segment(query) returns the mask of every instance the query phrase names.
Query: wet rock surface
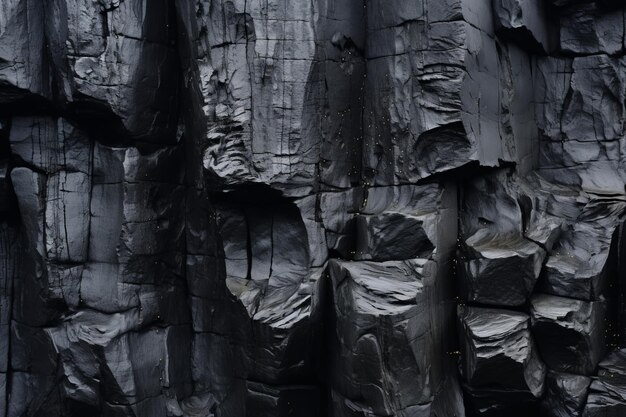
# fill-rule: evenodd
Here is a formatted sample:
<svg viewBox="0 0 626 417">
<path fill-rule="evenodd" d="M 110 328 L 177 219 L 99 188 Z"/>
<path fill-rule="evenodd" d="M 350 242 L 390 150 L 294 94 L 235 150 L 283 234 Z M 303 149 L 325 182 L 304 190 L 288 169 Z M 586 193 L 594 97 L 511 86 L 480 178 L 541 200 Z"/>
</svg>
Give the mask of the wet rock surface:
<svg viewBox="0 0 626 417">
<path fill-rule="evenodd" d="M 626 302 L 625 187 L 626 5 L 623 1 L 531 0 L 353 0 L 4 0 L 0 6 L 0 417 L 290 417 L 622 416 L 626 411 Z"/>
</svg>

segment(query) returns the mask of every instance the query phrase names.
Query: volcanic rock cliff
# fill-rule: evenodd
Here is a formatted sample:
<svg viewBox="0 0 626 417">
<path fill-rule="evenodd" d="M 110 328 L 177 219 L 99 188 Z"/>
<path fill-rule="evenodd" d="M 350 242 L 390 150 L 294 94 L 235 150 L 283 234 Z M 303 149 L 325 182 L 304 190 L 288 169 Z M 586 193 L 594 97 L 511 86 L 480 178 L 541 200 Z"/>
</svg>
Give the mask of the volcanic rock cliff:
<svg viewBox="0 0 626 417">
<path fill-rule="evenodd" d="M 626 1 L 609 0 L 1 0 L 0 5 L 0 417 L 288 417 L 446 417 L 481 416 L 616 417 L 626 415 L 626 107 Z"/>
</svg>

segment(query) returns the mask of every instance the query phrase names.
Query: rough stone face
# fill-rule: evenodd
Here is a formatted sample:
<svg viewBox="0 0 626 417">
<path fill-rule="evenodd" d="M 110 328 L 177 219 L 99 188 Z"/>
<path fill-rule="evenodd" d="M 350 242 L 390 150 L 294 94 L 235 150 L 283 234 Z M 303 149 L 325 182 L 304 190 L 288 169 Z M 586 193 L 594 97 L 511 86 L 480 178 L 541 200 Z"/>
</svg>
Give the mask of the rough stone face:
<svg viewBox="0 0 626 417">
<path fill-rule="evenodd" d="M 480 179 L 466 186 L 466 194 L 463 202 L 462 223 L 462 238 L 459 257 L 462 294 L 467 301 L 493 305 L 519 306 L 525 303 L 532 292 L 541 271 L 544 258 L 560 234 L 562 222 L 557 218 L 547 214 L 538 206 L 538 201 L 529 185 L 504 172 L 500 172 L 496 175 Z"/>
<path fill-rule="evenodd" d="M 599 227 L 595 224 L 579 222 L 570 229 L 566 231 L 547 261 L 543 273 L 541 290 L 547 293 L 575 298 L 583 300 L 595 300 L 605 293 L 610 280 L 607 276 L 614 272 L 613 262 L 611 258 L 615 256 L 611 251 L 611 235 L 606 235 L 612 231 Z"/>
<path fill-rule="evenodd" d="M 0 417 L 328 417 L 619 416 L 623 415 L 626 326 L 626 240 L 625 41 L 626 3 L 621 0 L 354 0 L 4 0 L 0 6 Z"/>
<path fill-rule="evenodd" d="M 626 382 L 624 378 L 625 372 L 625 359 L 623 349 L 612 352 L 599 364 L 598 376 L 591 383 L 586 405 L 583 414 L 584 417 L 606 416 L 617 416 L 624 413 L 626 409 L 626 399 L 624 395 L 624 389 L 626 386 Z"/>
<path fill-rule="evenodd" d="M 624 33 L 623 10 L 606 11 L 601 9 L 602 5 L 597 3 L 592 2 L 573 6 L 560 18 L 560 47 L 562 52 L 569 54 L 587 55 L 592 54 L 604 54 L 613 55 L 621 53 L 624 47 L 623 38 Z"/>
<path fill-rule="evenodd" d="M 549 53 L 553 51 L 556 37 L 553 28 L 548 21 L 546 14 L 547 12 L 543 4 L 527 0 L 493 0 L 494 15 L 496 31 L 504 37 L 512 40 L 524 48 L 529 48 L 533 51 L 541 53 Z"/>
<path fill-rule="evenodd" d="M 43 58 L 44 39 L 43 35 L 44 21 L 45 17 L 43 3 L 31 0 L 11 0 L 3 3 L 0 9 L 0 59 L 3 64 L 0 70 L 0 84 L 2 88 L 0 103 L 10 103 L 31 95 L 39 95 L 46 96 L 50 94 L 50 89 L 44 69 Z"/>
<path fill-rule="evenodd" d="M 374 415 L 413 415 L 420 410 L 426 415 L 434 415 L 426 410 L 436 407 L 432 404 L 427 406 L 438 393 L 434 390 L 440 369 L 437 362 L 441 360 L 436 351 L 436 331 L 428 320 L 435 307 L 428 298 L 428 288 L 424 283 L 432 280 L 427 275 L 432 273 L 433 266 L 424 260 L 392 261 L 379 263 L 365 262 L 345 262 L 331 261 L 329 268 L 332 282 L 336 321 L 335 334 L 337 347 L 332 363 L 332 392 L 334 413 L 341 416 L 353 413 L 368 413 Z"/>
<path fill-rule="evenodd" d="M 482 415 L 491 415 L 525 407 L 536 399 L 540 398 L 544 390 L 545 366 L 539 357 L 530 330 L 530 321 L 527 315 L 504 310 L 460 306 L 458 312 L 462 355 L 461 360 L 462 377 L 467 385 L 466 393 L 475 413 Z"/>
<path fill-rule="evenodd" d="M 546 415 L 558 417 L 580 416 L 583 408 L 587 400 L 587 396 L 591 379 L 585 376 L 573 374 L 562 373 L 550 371 L 546 377 L 546 390 L 544 398 L 542 402 L 542 410 Z"/>
<path fill-rule="evenodd" d="M 605 306 L 603 302 L 588 302 L 561 297 L 538 294 L 531 299 L 531 314 L 533 329 L 541 355 L 548 366 L 555 371 L 591 375 L 605 352 Z"/>
</svg>

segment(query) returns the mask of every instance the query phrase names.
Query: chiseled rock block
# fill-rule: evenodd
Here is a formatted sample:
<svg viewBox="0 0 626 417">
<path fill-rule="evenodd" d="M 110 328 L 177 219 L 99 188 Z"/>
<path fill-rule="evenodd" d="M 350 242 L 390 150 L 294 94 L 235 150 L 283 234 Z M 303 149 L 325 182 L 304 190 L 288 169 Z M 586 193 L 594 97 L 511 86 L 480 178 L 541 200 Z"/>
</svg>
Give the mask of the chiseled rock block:
<svg viewBox="0 0 626 417">
<path fill-rule="evenodd" d="M 480 230 L 464 241 L 466 250 L 461 254 L 463 287 L 465 297 L 468 301 L 491 305 L 512 306 L 518 306 L 523 305 L 531 294 L 540 273 L 545 252 L 538 244 L 519 235 L 507 236 L 489 235 L 488 230 Z"/>
<path fill-rule="evenodd" d="M 543 392 L 546 369 L 537 352 L 530 329 L 530 319 L 528 315 L 507 310 L 464 306 L 459 306 L 458 311 L 462 352 L 462 375 L 468 386 L 477 391 L 482 389 L 515 393 L 519 393 L 521 398 L 528 394 L 540 399 Z M 497 396 L 491 399 L 498 403 Z"/>
<path fill-rule="evenodd" d="M 116 131 L 116 142 L 128 137 L 146 142 L 161 143 L 174 141 L 177 116 L 177 68 L 176 53 L 171 43 L 174 39 L 174 31 L 168 29 L 174 22 L 173 9 L 164 1 L 135 0 L 112 3 L 108 6 L 88 0 L 62 0 L 53 7 L 46 7 L 46 32 L 49 48 L 53 51 L 52 60 L 59 95 L 83 117 L 102 123 L 108 123 L 107 129 Z"/>
<path fill-rule="evenodd" d="M 434 184 L 373 187 L 364 188 L 359 196 L 357 207 L 359 214 L 355 216 L 355 259 L 360 260 L 388 261 L 395 260 L 442 258 L 447 260 L 454 245 L 449 239 L 455 234 L 443 232 L 456 228 L 451 222 L 455 222 L 456 214 L 456 198 L 450 198 L 454 193 L 454 187 L 449 184 L 443 185 Z"/>
<path fill-rule="evenodd" d="M 319 167 L 328 183 L 348 187 L 348 172 L 335 172 L 333 159 L 345 159 L 352 150 L 340 147 L 342 126 L 346 132 L 346 142 L 351 143 L 352 120 L 358 121 L 358 113 L 342 113 L 349 105 L 336 110 L 328 104 L 328 114 L 320 115 L 327 102 L 325 85 L 357 88 L 360 78 L 326 76 L 325 62 L 316 62 L 319 54 L 326 56 L 325 49 L 334 49 L 329 41 L 333 32 L 328 33 L 324 23 L 342 6 L 303 2 L 299 0 L 264 3 L 260 1 L 215 3 L 200 9 L 193 16 L 196 33 L 192 35 L 197 41 L 199 78 L 196 82 L 202 94 L 202 110 L 207 130 L 203 155 L 204 167 L 216 183 L 230 185 L 251 182 L 269 183 L 303 196 L 302 190 L 310 190 Z M 337 151 L 329 159 L 318 165 L 320 144 L 326 135 Z M 343 16 L 335 16 L 346 24 L 340 25 L 348 37 L 352 35 L 349 20 Z"/>
<path fill-rule="evenodd" d="M 542 204 L 538 186 L 505 169 L 474 179 L 466 184 L 460 215 L 461 227 L 458 257 L 461 295 L 470 302 L 500 306 L 521 306 L 528 300 L 539 277 L 546 252 L 550 250 L 561 232 L 562 220 L 548 214 Z"/>
<path fill-rule="evenodd" d="M 433 311 L 424 282 L 426 274 L 430 273 L 428 261 L 421 260 L 381 262 L 346 262 L 330 260 L 329 271 L 333 289 L 335 326 L 332 367 L 332 389 L 334 413 L 339 416 L 358 415 L 412 415 L 433 401 L 439 382 L 434 371 L 443 359 L 442 354 L 433 342 L 434 334 L 429 318 Z"/>
<path fill-rule="evenodd" d="M 429 239 L 424 224 L 424 219 L 410 214 L 391 212 L 386 212 L 376 215 L 357 215 L 356 220 L 356 230 L 357 240 L 356 253 L 357 259 L 364 260 L 386 261 L 391 260 L 402 260 L 418 258 L 428 258 L 434 249 L 433 243 Z"/>
<path fill-rule="evenodd" d="M 548 258 L 542 273 L 539 287 L 541 292 L 589 301 L 598 300 L 607 290 L 609 276 L 613 273 L 616 266 L 615 252 L 611 251 L 612 235 L 612 229 L 603 227 L 598 224 L 583 222 L 578 222 L 566 231 Z"/>
<path fill-rule="evenodd" d="M 626 414 L 626 351 L 620 349 L 611 353 L 604 359 L 600 362 L 598 372 L 597 378 L 593 378 L 590 388 L 583 414 L 583 417 L 617 417 Z"/>
<path fill-rule="evenodd" d="M 90 218 L 89 212 L 91 183 L 88 175 L 81 172 L 71 172 L 61 171 L 48 177 L 46 197 L 46 226 L 45 231 L 47 255 L 48 259 L 63 262 L 83 262 L 87 261 L 89 238 L 88 234 Z"/>
<path fill-rule="evenodd" d="M 66 119 L 40 116 L 18 116 L 11 119 L 11 127 L 9 135 L 9 140 L 12 152 L 26 162 L 48 173 L 54 173 L 60 171 L 79 172 L 90 174 L 92 149 L 87 135 Z"/>
<path fill-rule="evenodd" d="M 546 391 L 542 403 L 542 410 L 545 415 L 551 417 L 579 417 L 586 402 L 591 378 L 581 375 L 562 373 L 549 371 L 546 378 Z"/>
<path fill-rule="evenodd" d="M 44 82 L 45 76 L 44 55 L 42 51 L 44 47 L 44 24 L 45 20 L 44 3 L 34 0 L 6 0 L 0 8 L 0 62 L 4 63 L 0 71 L 0 84 L 2 88 L 0 94 L 0 103 L 8 103 L 32 95 L 48 96 L 50 92 L 48 86 Z"/>
<path fill-rule="evenodd" d="M 583 142 L 604 141 L 616 140 L 621 137 L 624 126 L 624 98 L 626 94 L 626 85 L 622 71 L 622 64 L 618 59 L 604 55 L 592 55 L 588 56 L 575 58 L 572 65 L 573 72 L 571 78 L 572 100 L 565 103 L 562 123 L 562 130 L 567 138 Z M 597 100 L 598 94 L 606 98 L 602 100 Z"/>
<path fill-rule="evenodd" d="M 471 163 L 496 167 L 503 161 L 514 161 L 529 167 L 533 147 L 527 144 L 537 142 L 532 127 L 522 127 L 533 123 L 527 112 L 532 105 L 530 76 L 531 72 L 521 50 L 500 43 L 496 46 L 494 38 L 494 18 L 490 1 L 473 2 L 455 0 L 437 3 L 433 2 L 406 5 L 401 2 L 379 2 L 376 7 L 368 7 L 366 55 L 367 59 L 367 73 L 364 104 L 367 120 L 363 127 L 363 173 L 369 184 L 378 185 L 406 184 Z"/>
<path fill-rule="evenodd" d="M 253 335 L 250 339 L 249 355 L 252 365 L 249 371 L 250 379 L 257 381 L 278 382 L 312 378 L 319 370 L 315 369 L 321 334 L 322 303 L 321 282 L 324 270 L 319 268 L 313 270 L 297 285 L 285 285 L 271 279 L 252 318 Z"/>
<path fill-rule="evenodd" d="M 534 81 L 537 124 L 542 134 L 557 145 L 561 151 L 546 161 L 542 161 L 542 166 L 560 168 L 592 163 L 597 160 L 606 159 L 617 159 L 610 143 L 620 137 L 623 131 L 625 84 L 621 69 L 622 65 L 619 59 L 604 54 L 572 58 L 558 57 L 541 57 L 535 59 Z M 599 142 L 599 150 L 593 151 L 594 142 Z M 575 170 L 569 170 L 574 174 L 581 170 L 581 166 Z M 598 97 L 605 97 L 601 101 Z"/>
<path fill-rule="evenodd" d="M 561 297 L 542 294 L 537 294 L 531 298 L 531 307 L 530 312 L 532 320 L 533 332 L 542 358 L 552 370 L 587 375 L 593 374 L 606 349 L 605 340 L 605 302 L 589 302 Z"/>
<path fill-rule="evenodd" d="M 45 193 L 46 183 L 45 176 L 35 172 L 27 168 L 18 167 L 11 171 L 11 180 L 16 191 L 16 196 L 22 220 L 22 223 L 25 230 L 26 248 L 36 263 L 40 263 L 45 255 L 44 242 L 44 228 L 45 208 L 42 197 Z"/>
<path fill-rule="evenodd" d="M 547 19 L 545 5 L 541 2 L 536 2 L 532 0 L 493 0 L 494 18 L 497 32 L 503 36 L 516 42 L 523 48 L 530 48 L 534 52 L 550 53 L 554 47 L 556 35 L 552 29 L 552 24 Z"/>
<path fill-rule="evenodd" d="M 141 328 L 143 324 L 152 322 L 156 317 L 146 317 L 138 307 L 121 313 L 105 314 L 88 311 L 82 311 L 72 316 L 62 325 L 45 329 L 45 334 L 54 346 L 53 351 L 58 354 L 60 365 L 59 370 L 65 377 L 61 388 L 68 398 L 94 407 L 105 401 L 112 404 L 137 406 L 137 414 L 147 417 L 165 415 L 166 407 L 161 407 L 151 414 L 146 411 L 143 402 L 156 398 L 167 392 L 173 398 L 183 398 L 191 393 L 191 375 L 190 354 L 191 330 L 189 325 Z"/>
<path fill-rule="evenodd" d="M 583 2 L 563 12 L 560 17 L 560 48 L 563 53 L 582 55 L 599 54 L 606 54 L 613 55 L 619 53 L 623 50 L 624 22 L 623 9 L 613 10 L 603 10 L 597 6 L 601 2 Z"/>
</svg>

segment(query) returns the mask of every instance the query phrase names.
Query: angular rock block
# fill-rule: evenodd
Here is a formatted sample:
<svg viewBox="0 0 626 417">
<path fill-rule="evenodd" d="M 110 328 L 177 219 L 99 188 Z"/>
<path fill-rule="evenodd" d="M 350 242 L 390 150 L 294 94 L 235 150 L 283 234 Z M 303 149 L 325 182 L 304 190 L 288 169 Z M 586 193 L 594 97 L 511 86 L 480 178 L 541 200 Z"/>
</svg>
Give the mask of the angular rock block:
<svg viewBox="0 0 626 417">
<path fill-rule="evenodd" d="M 84 404 L 99 405 L 103 400 L 113 404 L 131 405 L 139 416 L 165 416 L 165 407 L 159 407 L 150 414 L 147 410 L 145 400 L 158 398 L 162 393 L 167 392 L 174 397 L 182 398 L 190 393 L 191 381 L 189 355 L 189 344 L 179 342 L 190 337 L 190 330 L 188 326 L 171 326 L 163 328 L 150 328 L 138 330 L 145 319 L 137 308 L 122 314 L 118 313 L 110 315 L 98 313 L 76 315 L 64 325 L 46 330 L 60 356 L 61 370 L 66 377 L 61 388 L 67 398 Z"/>
<path fill-rule="evenodd" d="M 560 19 L 560 48 L 563 53 L 580 55 L 601 54 L 613 55 L 622 52 L 624 47 L 623 42 L 624 31 L 623 10 L 607 11 L 601 8 L 600 2 L 584 3 L 572 7 L 563 14 Z"/>
<path fill-rule="evenodd" d="M 615 417 L 623 415 L 626 411 L 626 352 L 622 348 L 611 353 L 599 363 L 598 375 L 591 383 L 588 397 L 582 417 Z"/>
<path fill-rule="evenodd" d="M 394 212 L 387 212 L 377 215 L 360 215 L 356 217 L 356 233 L 357 237 L 356 254 L 357 259 L 364 260 L 386 261 L 391 260 L 402 260 L 418 258 L 428 258 L 433 251 L 434 247 L 426 232 L 423 217 Z"/>
<path fill-rule="evenodd" d="M 461 256 L 464 294 L 468 301 L 491 305 L 514 306 L 522 306 L 531 294 L 540 273 L 545 252 L 539 245 L 520 236 L 509 237 L 503 236 L 489 236 L 487 231 L 479 231 L 465 241 L 466 249 Z"/>
<path fill-rule="evenodd" d="M 596 368 L 606 349 L 605 330 L 606 307 L 604 302 L 590 302 L 542 294 L 538 294 L 532 297 L 530 311 L 534 335 L 542 358 L 551 369 L 556 371 L 586 375 L 592 375 Z"/>
<path fill-rule="evenodd" d="M 301 2 L 274 1 L 269 5 L 256 1 L 217 3 L 198 10 L 188 9 L 190 38 L 197 41 L 198 87 L 202 94 L 203 106 L 200 110 L 206 129 L 204 141 L 203 165 L 215 185 L 232 185 L 257 182 L 271 184 L 293 195 L 303 196 L 310 193 L 318 167 L 324 183 L 330 186 L 346 188 L 350 186 L 350 177 L 359 176 L 354 164 L 360 157 L 356 150 L 356 143 L 361 135 L 359 101 L 351 92 L 359 89 L 363 82 L 364 64 L 362 56 L 363 42 L 363 8 L 339 4 L 316 3 L 315 8 Z"/>
<path fill-rule="evenodd" d="M 493 0 L 494 18 L 495 22 L 496 32 L 507 38 L 512 40 L 524 48 L 530 48 L 532 52 L 543 53 L 550 53 L 554 49 L 557 37 L 555 32 L 546 15 L 547 11 L 544 4 L 527 0 Z"/>
<path fill-rule="evenodd" d="M 553 57 L 537 58 L 535 62 L 536 72 L 534 76 L 535 100 L 538 104 L 535 108 L 537 123 L 541 133 L 547 140 L 542 141 L 543 152 L 541 167 L 561 169 L 552 174 L 561 182 L 570 185 L 581 185 L 586 189 L 585 176 L 601 176 L 597 182 L 586 180 L 592 183 L 591 191 L 615 192 L 612 187 L 613 182 L 607 183 L 607 174 L 620 165 L 619 152 L 611 142 L 620 137 L 623 127 L 625 86 L 619 59 L 605 54 L 600 54 L 573 58 Z M 623 181 L 617 187 L 619 193 L 623 193 Z M 597 93 L 606 98 L 602 100 L 597 99 Z M 564 169 L 573 167 L 577 165 L 577 169 Z"/>
<path fill-rule="evenodd" d="M 88 175 L 81 172 L 72 173 L 72 172 L 61 171 L 48 177 L 46 200 L 46 226 L 45 231 L 47 256 L 49 260 L 61 262 L 86 262 L 88 255 L 88 247 L 89 237 L 86 232 L 89 228 L 89 212 L 91 183 Z"/>
<path fill-rule="evenodd" d="M 570 228 L 564 234 L 548 258 L 542 273 L 539 287 L 541 292 L 567 297 L 590 301 L 597 300 L 608 291 L 609 277 L 615 273 L 616 263 L 616 253 L 611 248 L 613 237 L 613 230 L 594 223 L 578 222 Z"/>
<path fill-rule="evenodd" d="M 427 185 L 408 185 L 364 188 L 359 196 L 356 204 L 359 214 L 355 216 L 355 259 L 381 261 L 438 258 L 447 260 L 454 245 L 450 240 L 451 235 L 442 231 L 452 228 L 456 213 L 454 192 L 452 184 L 441 185 L 429 184 Z"/>
<path fill-rule="evenodd" d="M 528 300 L 539 277 L 544 259 L 561 232 L 561 221 L 548 213 L 541 207 L 536 188 L 524 179 L 502 170 L 475 180 L 466 185 L 461 216 L 461 224 L 462 240 L 459 246 L 459 268 L 461 294 L 467 301 L 490 305 L 511 306 L 521 306 Z"/>
<path fill-rule="evenodd" d="M 424 282 L 431 266 L 423 260 L 381 262 L 344 262 L 331 260 L 328 267 L 333 290 L 335 323 L 331 372 L 333 406 L 333 413 L 340 416 L 357 415 L 420 415 L 439 393 L 436 367 L 444 358 L 433 341 L 434 335 L 428 317 L 434 313 Z"/>
<path fill-rule="evenodd" d="M 0 60 L 3 64 L 0 70 L 0 103 L 11 103 L 33 95 L 42 96 L 49 96 L 50 92 L 49 88 L 46 84 L 42 50 L 44 45 L 44 24 L 45 20 L 44 3 L 32 0 L 7 0 L 0 9 Z"/>
<path fill-rule="evenodd" d="M 52 60 L 59 95 L 84 119 L 92 122 L 87 124 L 96 136 L 101 133 L 96 126 L 106 126 L 108 131 L 113 131 L 118 138 L 101 138 L 105 141 L 119 142 L 125 138 L 155 143 L 171 143 L 176 141 L 175 132 L 178 100 L 177 91 L 177 70 L 176 53 L 173 47 L 175 36 L 171 28 L 174 21 L 173 8 L 165 1 L 134 0 L 121 2 L 112 2 L 109 6 L 88 0 L 62 0 L 47 8 L 46 34 L 50 47 L 53 51 Z"/>
<path fill-rule="evenodd" d="M 208 295 L 209 304 L 198 299 L 198 308 L 214 310 L 216 305 L 231 313 L 231 317 L 225 318 L 212 314 L 198 323 L 208 330 L 224 336 L 224 343 L 230 343 L 233 360 L 240 362 L 240 366 L 230 371 L 215 369 L 224 365 L 205 366 L 197 359 L 197 374 L 204 378 L 212 379 L 212 372 L 221 376 L 216 379 L 215 391 L 218 398 L 230 396 L 227 381 L 237 385 L 238 394 L 219 406 L 224 410 L 234 407 L 232 413 L 253 413 L 257 405 L 270 401 L 261 408 L 272 415 L 268 404 L 275 403 L 280 410 L 309 408 L 310 402 L 305 393 L 315 393 L 321 345 L 322 292 L 321 287 L 324 268 L 314 265 L 320 260 L 311 254 L 310 237 L 306 232 L 321 226 L 305 222 L 317 223 L 315 216 L 311 216 L 309 202 L 298 201 L 299 206 L 267 188 L 252 189 L 236 190 L 217 203 L 217 230 L 223 250 L 224 278 L 225 287 L 214 286 L 221 291 L 226 291 L 228 298 L 219 293 Z M 253 381 L 266 387 L 257 392 L 246 389 L 245 384 Z M 211 341 L 212 351 L 220 355 L 223 349 Z M 292 385 L 310 385 L 311 390 L 300 391 Z"/>
<path fill-rule="evenodd" d="M 591 379 L 586 376 L 549 371 L 546 378 L 546 391 L 542 403 L 542 411 L 546 416 L 555 417 L 577 417 L 581 416 L 582 410 L 587 400 L 587 396 Z"/>
<path fill-rule="evenodd" d="M 367 31 L 367 71 L 365 109 L 369 119 L 375 120 L 364 125 L 363 173 L 371 184 L 382 185 L 411 183 L 434 174 L 451 170 L 475 162 L 488 166 L 496 166 L 502 161 L 515 161 L 526 166 L 532 165 L 533 144 L 538 143 L 529 113 L 532 103 L 529 91 L 531 71 L 524 65 L 523 50 L 494 43 L 494 20 L 489 2 L 469 2 L 452 0 L 439 4 L 432 2 L 408 6 L 400 2 L 377 2 L 375 7 L 368 8 L 369 17 Z"/>
<path fill-rule="evenodd" d="M 73 173 L 79 172 L 89 175 L 92 151 L 88 136 L 66 119 L 62 118 L 42 117 L 30 117 L 20 116 L 11 118 L 9 137 L 11 152 L 27 163 L 50 174 L 66 171 Z"/>
<path fill-rule="evenodd" d="M 458 310 L 461 345 L 463 377 L 470 389 L 470 396 L 480 398 L 485 402 L 490 397 L 492 403 L 497 404 L 499 400 L 497 392 L 501 392 L 512 399 L 519 396 L 519 403 L 525 403 L 529 395 L 539 399 L 543 392 L 546 369 L 538 354 L 530 330 L 530 318 L 525 314 L 505 310 L 460 306 Z M 502 401 L 503 405 L 515 405 Z M 487 395 L 490 391 L 494 396 Z"/>
</svg>

